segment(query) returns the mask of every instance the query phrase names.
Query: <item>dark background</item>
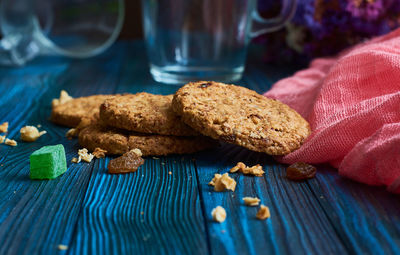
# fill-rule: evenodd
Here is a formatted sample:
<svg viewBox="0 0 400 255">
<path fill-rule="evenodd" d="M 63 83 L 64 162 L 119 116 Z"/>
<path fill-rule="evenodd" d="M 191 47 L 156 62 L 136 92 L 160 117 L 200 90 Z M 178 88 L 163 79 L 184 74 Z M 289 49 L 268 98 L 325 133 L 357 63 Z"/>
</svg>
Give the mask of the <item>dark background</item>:
<svg viewBox="0 0 400 255">
<path fill-rule="evenodd" d="M 125 0 L 125 20 L 120 37 L 122 39 L 141 38 L 142 36 L 142 30 L 141 9 L 140 0 Z"/>
</svg>

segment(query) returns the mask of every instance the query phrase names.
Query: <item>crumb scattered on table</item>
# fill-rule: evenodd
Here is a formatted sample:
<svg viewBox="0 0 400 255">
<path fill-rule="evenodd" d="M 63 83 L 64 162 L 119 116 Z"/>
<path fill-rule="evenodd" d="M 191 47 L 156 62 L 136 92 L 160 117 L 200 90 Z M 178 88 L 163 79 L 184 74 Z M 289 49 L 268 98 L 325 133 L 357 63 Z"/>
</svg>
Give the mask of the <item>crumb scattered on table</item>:
<svg viewBox="0 0 400 255">
<path fill-rule="evenodd" d="M 47 133 L 47 131 L 40 131 L 34 126 L 25 126 L 20 129 L 20 133 L 21 139 L 22 140 L 26 142 L 32 142 L 36 141 L 39 137 Z"/>
<path fill-rule="evenodd" d="M 220 206 L 218 206 L 212 210 L 211 214 L 214 221 L 221 223 L 225 221 L 226 217 L 226 212 L 224 208 Z"/>
<path fill-rule="evenodd" d="M 92 154 L 97 158 L 104 158 L 107 152 L 107 151 L 98 147 L 96 147 Z"/>
<path fill-rule="evenodd" d="M 71 160 L 72 163 L 79 163 L 81 160 L 80 156 L 79 158 L 73 157 Z"/>
<path fill-rule="evenodd" d="M 59 244 L 58 247 L 59 250 L 68 250 L 68 246 L 67 245 Z"/>
<path fill-rule="evenodd" d="M 3 142 L 7 145 L 13 146 L 17 146 L 17 142 L 15 140 L 11 139 L 5 138 L 5 142 Z"/>
<path fill-rule="evenodd" d="M 0 134 L 0 145 L 2 142 L 3 144 L 6 138 L 6 136 L 1 136 Z"/>
<path fill-rule="evenodd" d="M 244 197 L 242 200 L 244 201 L 245 205 L 250 206 L 258 206 L 260 202 L 260 199 L 256 197 Z"/>
<path fill-rule="evenodd" d="M 9 123 L 7 122 L 5 122 L 1 124 L 0 127 L 0 133 L 6 133 L 8 130 Z"/>
<path fill-rule="evenodd" d="M 66 137 L 69 138 L 77 137 L 79 133 L 78 130 L 79 129 L 73 128 L 69 129 L 66 133 Z"/>
<path fill-rule="evenodd" d="M 215 174 L 213 179 L 209 182 L 209 185 L 214 186 L 214 190 L 218 192 L 224 191 L 226 189 L 230 190 L 235 191 L 236 186 L 236 182 L 233 178 L 229 177 L 229 175 L 230 174 L 226 173 L 222 175 L 220 174 Z"/>
<path fill-rule="evenodd" d="M 259 210 L 258 211 L 256 215 L 257 218 L 261 220 L 264 220 L 270 217 L 270 212 L 268 207 L 264 205 L 261 205 Z"/>
<path fill-rule="evenodd" d="M 93 154 L 87 152 L 89 151 L 85 148 L 78 150 L 78 154 L 80 159 L 84 161 L 89 163 L 90 162 L 91 162 L 94 157 Z"/>
<path fill-rule="evenodd" d="M 264 170 L 263 172 L 262 166 L 258 164 L 254 166 L 250 167 L 246 166 L 243 162 L 238 162 L 236 166 L 235 166 L 231 169 L 230 170 L 231 173 L 240 172 L 241 172 L 244 174 L 259 176 L 262 176 L 265 172 Z"/>
<path fill-rule="evenodd" d="M 167 173 L 170 175 L 172 175 L 172 172 L 170 171 Z"/>
</svg>

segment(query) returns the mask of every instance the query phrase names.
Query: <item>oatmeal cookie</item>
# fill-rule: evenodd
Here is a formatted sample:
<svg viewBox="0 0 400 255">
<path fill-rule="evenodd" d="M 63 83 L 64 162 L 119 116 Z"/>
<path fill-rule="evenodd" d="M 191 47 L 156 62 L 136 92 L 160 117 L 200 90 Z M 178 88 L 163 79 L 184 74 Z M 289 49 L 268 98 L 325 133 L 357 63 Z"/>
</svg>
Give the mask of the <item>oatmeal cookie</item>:
<svg viewBox="0 0 400 255">
<path fill-rule="evenodd" d="M 175 112 L 182 117 L 182 120 L 187 124 L 204 135 L 242 146 L 254 151 L 263 152 L 272 155 L 284 155 L 298 149 L 311 132 L 308 122 L 295 111 L 288 106 L 276 100 L 269 99 L 249 89 L 239 86 L 213 82 L 202 81 L 187 84 L 178 90 L 173 98 L 172 107 Z"/>
</svg>

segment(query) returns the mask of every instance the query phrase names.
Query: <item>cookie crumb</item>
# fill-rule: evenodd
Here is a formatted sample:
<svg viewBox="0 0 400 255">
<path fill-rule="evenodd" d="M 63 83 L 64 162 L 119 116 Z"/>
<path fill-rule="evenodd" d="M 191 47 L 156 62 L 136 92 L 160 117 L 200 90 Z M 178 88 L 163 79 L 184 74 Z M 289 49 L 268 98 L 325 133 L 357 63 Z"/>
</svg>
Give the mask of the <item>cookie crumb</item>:
<svg viewBox="0 0 400 255">
<path fill-rule="evenodd" d="M 13 146 L 17 146 L 17 142 L 15 140 L 11 139 L 5 138 L 5 142 L 3 142 L 7 145 Z"/>
<path fill-rule="evenodd" d="M 5 122 L 1 124 L 0 127 L 0 133 L 6 133 L 8 130 L 9 123 L 7 122 Z"/>
<path fill-rule="evenodd" d="M 263 172 L 262 166 L 258 164 L 254 166 L 250 167 L 246 166 L 243 162 L 238 162 L 237 165 L 230 169 L 231 174 L 232 173 L 239 172 L 237 171 L 244 173 L 242 174 L 251 175 L 258 176 L 258 177 L 262 176 L 265 172 L 264 170 Z"/>
<path fill-rule="evenodd" d="M 142 215 L 144 215 L 144 212 L 142 211 L 139 213 Z"/>
<path fill-rule="evenodd" d="M 58 247 L 59 250 L 68 250 L 68 246 L 67 245 L 59 244 Z"/>
<path fill-rule="evenodd" d="M 25 141 L 26 142 L 32 142 L 36 141 L 39 137 L 47 133 L 47 131 L 40 131 L 34 126 L 25 126 L 20 129 L 20 134 L 21 140 Z"/>
<path fill-rule="evenodd" d="M 96 147 L 92 154 L 97 158 L 104 158 L 106 153 L 107 153 L 107 151 L 98 147 Z"/>
<path fill-rule="evenodd" d="M 3 144 L 6 138 L 6 136 L 1 136 L 0 134 L 0 145 L 2 142 Z"/>
<path fill-rule="evenodd" d="M 260 202 L 260 199 L 256 197 L 244 197 L 242 200 L 244 201 L 245 205 L 250 206 L 258 206 Z"/>
<path fill-rule="evenodd" d="M 224 208 L 220 206 L 218 206 L 212 210 L 211 214 L 214 221 L 221 223 L 225 221 L 226 217 L 226 212 Z"/>
<path fill-rule="evenodd" d="M 172 175 L 172 172 L 170 171 L 167 173 L 170 175 Z"/>
<path fill-rule="evenodd" d="M 78 154 L 80 159 L 86 162 L 90 163 L 94 157 L 93 154 L 87 152 L 89 151 L 85 148 L 78 150 Z"/>
<path fill-rule="evenodd" d="M 261 220 L 264 220 L 270 217 L 270 212 L 268 207 L 264 205 L 261 205 L 259 210 L 258 211 L 256 215 L 257 218 Z"/>
<path fill-rule="evenodd" d="M 53 99 L 52 102 L 52 106 L 53 108 L 57 106 L 65 103 L 73 99 L 73 97 L 69 96 L 69 95 L 65 90 L 61 90 L 59 99 Z"/>
<path fill-rule="evenodd" d="M 214 190 L 218 192 L 224 191 L 226 189 L 230 190 L 235 191 L 236 186 L 236 182 L 233 178 L 229 177 L 229 175 L 230 174 L 226 173 L 222 175 L 220 174 L 215 174 L 213 179 L 209 182 L 209 185 L 214 186 Z"/>
<path fill-rule="evenodd" d="M 43 126 L 41 124 L 37 124 L 37 128 L 41 128 Z"/>
<path fill-rule="evenodd" d="M 155 157 L 153 156 L 152 158 L 156 160 L 160 159 L 157 157 Z"/>
<path fill-rule="evenodd" d="M 81 160 L 80 156 L 79 158 L 73 157 L 71 161 L 73 163 L 79 163 Z"/>
<path fill-rule="evenodd" d="M 66 137 L 68 138 L 77 137 L 79 133 L 78 130 L 79 129 L 73 128 L 69 129 L 66 133 Z"/>
</svg>

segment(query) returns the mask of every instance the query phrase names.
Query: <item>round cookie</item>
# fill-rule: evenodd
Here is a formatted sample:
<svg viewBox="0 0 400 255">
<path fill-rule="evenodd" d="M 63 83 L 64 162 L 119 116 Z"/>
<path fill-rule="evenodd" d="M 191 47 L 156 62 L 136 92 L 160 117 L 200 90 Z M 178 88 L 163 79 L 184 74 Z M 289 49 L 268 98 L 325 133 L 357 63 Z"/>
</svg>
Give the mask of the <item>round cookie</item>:
<svg viewBox="0 0 400 255">
<path fill-rule="evenodd" d="M 82 118 L 87 117 L 89 118 L 98 115 L 100 106 L 104 101 L 113 96 L 109 95 L 95 95 L 91 96 L 76 98 L 70 100 L 66 102 L 52 107 L 51 117 L 51 121 L 57 124 L 66 126 L 71 127 L 76 127 L 80 122 Z"/>
<path fill-rule="evenodd" d="M 182 122 L 179 116 L 176 115 L 171 108 L 171 102 L 174 95 L 163 96 L 165 95 L 156 95 L 143 92 L 142 93 L 121 95 L 105 100 L 100 109 L 100 117 L 103 122 L 110 126 L 126 130 L 144 133 L 181 136 L 191 136 L 198 135 L 200 134 Z"/>
<path fill-rule="evenodd" d="M 308 122 L 300 116 L 297 112 L 286 105 L 276 100 L 269 99 L 253 91 L 243 87 L 214 82 L 201 81 L 187 84 L 178 90 L 175 95 L 172 104 L 172 108 L 178 115 L 182 116 L 182 120 L 187 124 L 204 135 L 242 146 L 254 151 L 263 152 L 272 155 L 284 155 L 298 149 L 311 132 Z"/>
<path fill-rule="evenodd" d="M 216 141 L 204 136 L 183 137 L 173 136 L 140 134 L 113 129 L 96 124 L 85 127 L 79 132 L 79 144 L 91 151 L 94 151 L 96 147 L 106 150 L 107 154 L 116 155 L 121 155 L 129 150 L 137 148 L 141 150 L 144 156 L 153 156 L 175 154 L 188 154 L 203 150 L 215 146 Z"/>
</svg>

